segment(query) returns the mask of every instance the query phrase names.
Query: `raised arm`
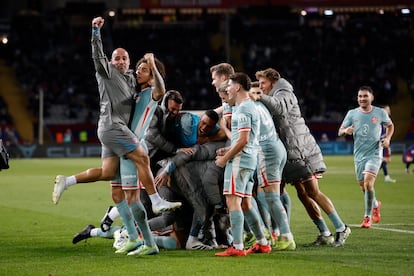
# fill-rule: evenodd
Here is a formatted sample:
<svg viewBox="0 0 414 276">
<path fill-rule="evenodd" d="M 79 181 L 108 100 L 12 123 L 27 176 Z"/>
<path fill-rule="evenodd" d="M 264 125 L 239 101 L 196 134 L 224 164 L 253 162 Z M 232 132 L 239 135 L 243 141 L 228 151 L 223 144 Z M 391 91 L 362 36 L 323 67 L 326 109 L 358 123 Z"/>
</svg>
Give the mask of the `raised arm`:
<svg viewBox="0 0 414 276">
<path fill-rule="evenodd" d="M 159 71 L 156 65 L 154 55 L 153 53 L 147 53 L 143 56 L 147 61 L 150 68 L 152 72 L 153 77 L 154 85 L 152 92 L 152 97 L 155 101 L 159 101 L 164 95 L 166 90 L 164 80 Z"/>
<path fill-rule="evenodd" d="M 107 58 L 104 53 L 100 31 L 104 24 L 104 19 L 101 17 L 97 17 L 92 20 L 92 35 L 91 39 L 92 53 L 92 57 L 94 64 L 96 72 L 101 75 L 106 76 L 110 76 L 110 64 Z"/>
</svg>

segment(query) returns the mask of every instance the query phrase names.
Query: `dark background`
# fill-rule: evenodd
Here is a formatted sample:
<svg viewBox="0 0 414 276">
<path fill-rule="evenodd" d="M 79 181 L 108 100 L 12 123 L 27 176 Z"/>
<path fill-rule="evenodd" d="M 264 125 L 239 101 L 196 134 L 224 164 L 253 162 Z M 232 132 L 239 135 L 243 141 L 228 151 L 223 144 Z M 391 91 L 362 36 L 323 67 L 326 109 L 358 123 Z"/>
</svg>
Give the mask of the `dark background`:
<svg viewBox="0 0 414 276">
<path fill-rule="evenodd" d="M 131 68 L 145 52 L 152 52 L 165 63 L 167 71 L 166 87 L 180 91 L 185 97 L 184 110 L 202 110 L 218 106 L 220 101 L 211 84 L 210 67 L 220 62 L 229 62 L 239 71 L 246 72 L 253 79 L 256 71 L 272 66 L 293 84 L 301 105 L 302 112 L 317 138 L 325 131 L 332 140 L 347 110 L 356 106 L 356 94 L 360 85 L 371 85 L 376 95 L 375 105 L 391 104 L 394 113 L 399 109 L 409 110 L 401 120 L 412 121 L 413 102 L 400 100 L 400 93 L 410 94 L 410 100 L 414 100 L 413 65 L 414 60 L 413 45 L 414 30 L 412 9 L 410 14 L 402 14 L 401 8 L 413 8 L 408 1 L 341 1 L 147 1 L 2 1 L 0 5 L 0 36 L 8 38 L 8 44 L 1 44 L 1 58 L 7 67 L 15 70 L 16 77 L 28 100 L 27 107 L 33 115 L 35 127 L 38 119 L 39 89 L 44 92 L 45 113 L 44 118 L 49 141 L 53 142 L 56 132 L 62 132 L 69 127 L 77 133 L 86 129 L 94 142 L 99 100 L 90 50 L 90 22 L 94 16 L 102 16 L 107 20 L 102 31 L 104 46 L 108 56 L 115 47 L 124 47 L 130 52 Z M 14 126 L 13 116 L 6 112 L 12 108 L 0 97 L 1 118 L 0 126 Z M 402 139 L 414 138 L 414 129 L 411 125 L 397 138 Z M 333 9 L 333 15 L 328 16 L 323 13 L 327 9 Z M 116 16 L 109 16 L 109 11 L 114 11 Z M 301 11 L 307 11 L 307 15 L 301 15 Z M 167 6 L 164 2 L 174 3 Z"/>
</svg>

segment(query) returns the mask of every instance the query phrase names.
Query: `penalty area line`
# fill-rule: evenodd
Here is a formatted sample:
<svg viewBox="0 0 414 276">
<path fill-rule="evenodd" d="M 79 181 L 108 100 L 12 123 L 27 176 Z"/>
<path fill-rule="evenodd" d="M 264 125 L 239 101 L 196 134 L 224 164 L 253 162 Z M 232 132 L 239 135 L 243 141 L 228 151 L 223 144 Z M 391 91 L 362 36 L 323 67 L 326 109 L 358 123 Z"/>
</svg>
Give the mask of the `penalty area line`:
<svg viewBox="0 0 414 276">
<path fill-rule="evenodd" d="M 414 231 L 390 228 L 375 226 L 371 226 L 371 229 L 381 230 L 385 231 L 396 232 L 401 233 L 414 234 Z M 357 227 L 360 228 L 360 225 L 356 224 L 350 224 L 349 226 L 353 227 Z M 388 225 L 390 225 L 389 223 Z"/>
</svg>

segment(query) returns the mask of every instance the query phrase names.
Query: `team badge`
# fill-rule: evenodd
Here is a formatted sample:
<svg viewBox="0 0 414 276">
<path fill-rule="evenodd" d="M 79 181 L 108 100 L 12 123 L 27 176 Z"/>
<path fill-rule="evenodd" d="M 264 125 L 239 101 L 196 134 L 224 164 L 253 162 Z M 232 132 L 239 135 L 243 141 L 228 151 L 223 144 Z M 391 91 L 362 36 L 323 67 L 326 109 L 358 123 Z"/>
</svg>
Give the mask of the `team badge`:
<svg viewBox="0 0 414 276">
<path fill-rule="evenodd" d="M 378 120 L 378 117 L 374 116 L 371 118 L 371 121 L 373 124 L 377 124 Z"/>
</svg>

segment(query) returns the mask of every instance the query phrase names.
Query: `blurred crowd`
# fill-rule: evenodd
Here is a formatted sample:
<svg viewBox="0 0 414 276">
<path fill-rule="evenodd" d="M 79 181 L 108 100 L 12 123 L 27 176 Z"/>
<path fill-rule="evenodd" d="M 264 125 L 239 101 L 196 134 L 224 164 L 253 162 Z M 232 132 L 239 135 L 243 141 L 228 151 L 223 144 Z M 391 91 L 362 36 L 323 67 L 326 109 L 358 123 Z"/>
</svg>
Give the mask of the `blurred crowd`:
<svg viewBox="0 0 414 276">
<path fill-rule="evenodd" d="M 158 24 L 143 24 L 130 27 L 119 24 L 113 19 L 111 30 L 103 33 L 105 43 L 104 48 L 109 51 L 116 47 L 124 47 L 130 52 L 132 64 L 145 52 L 153 52 L 165 63 L 167 71 L 166 88 L 180 90 L 185 99 L 184 110 L 198 110 L 220 105 L 220 100 L 212 89 L 209 68 L 213 64 L 227 61 L 234 65 L 237 70 L 246 72 L 253 77 L 255 71 L 271 67 L 275 68 L 294 85 L 303 110 L 304 117 L 309 121 L 340 121 L 345 111 L 356 105 L 354 95 L 360 84 L 371 85 L 376 93 L 376 104 L 394 104 L 397 100 L 397 80 L 401 79 L 406 82 L 414 98 L 414 55 L 413 16 L 386 15 L 358 13 L 328 17 L 320 16 L 309 18 L 292 15 L 281 18 L 254 15 L 246 12 L 229 15 L 228 21 L 221 15 L 203 15 L 193 20 Z M 37 118 L 39 93 L 44 92 L 45 115 L 45 124 L 89 123 L 96 124 L 98 112 L 98 94 L 89 44 L 90 32 L 88 21 L 84 23 L 76 22 L 61 12 L 43 15 L 35 14 L 16 15 L 11 23 L 10 43 L 2 56 L 16 71 L 18 79 L 27 94 L 30 109 Z M 0 99 L 1 124 L 13 124 L 7 113 L 7 106 Z"/>
</svg>

